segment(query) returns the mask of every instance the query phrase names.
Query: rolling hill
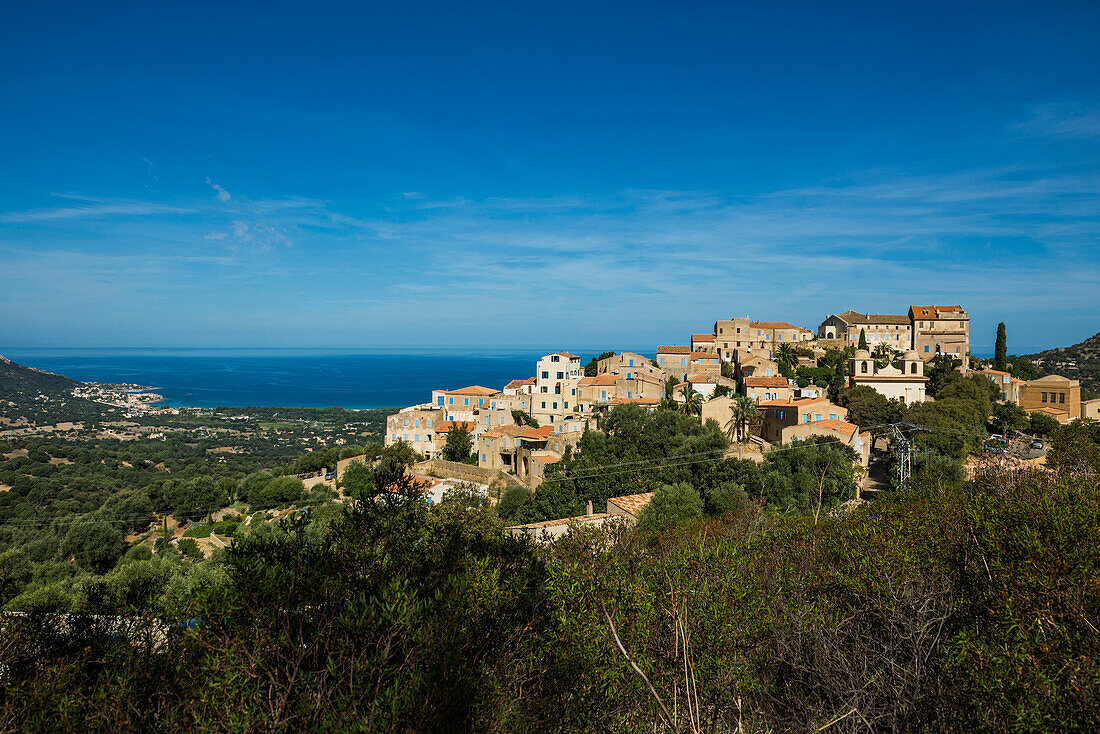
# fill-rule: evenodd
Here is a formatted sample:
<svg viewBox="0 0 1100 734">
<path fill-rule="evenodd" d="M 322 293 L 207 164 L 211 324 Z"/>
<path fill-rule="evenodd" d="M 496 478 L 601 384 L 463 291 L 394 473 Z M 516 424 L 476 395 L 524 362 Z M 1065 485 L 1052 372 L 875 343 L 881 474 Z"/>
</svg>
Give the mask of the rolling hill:
<svg viewBox="0 0 1100 734">
<path fill-rule="evenodd" d="M 1041 376 L 1057 374 L 1080 381 L 1082 390 L 1094 393 L 1100 392 L 1100 332 L 1080 343 L 1067 347 L 1046 350 L 1038 353 L 1024 356 L 1034 363 Z"/>
<path fill-rule="evenodd" d="M 70 378 L 19 364 L 0 355 L 0 397 L 25 396 L 32 393 L 36 395 L 40 393 L 48 395 L 66 392 L 80 383 Z"/>
</svg>

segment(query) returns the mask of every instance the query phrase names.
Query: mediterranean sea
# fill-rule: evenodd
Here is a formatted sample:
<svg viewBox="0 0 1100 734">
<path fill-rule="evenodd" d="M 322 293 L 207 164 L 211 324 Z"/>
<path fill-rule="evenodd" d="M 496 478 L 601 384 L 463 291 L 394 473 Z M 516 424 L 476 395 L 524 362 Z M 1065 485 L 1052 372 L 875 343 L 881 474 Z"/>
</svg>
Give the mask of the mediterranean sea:
<svg viewBox="0 0 1100 734">
<path fill-rule="evenodd" d="M 137 384 L 156 388 L 173 407 L 242 407 L 251 406 L 367 409 L 400 407 L 430 401 L 432 389 L 479 385 L 500 389 L 510 380 L 534 377 L 537 359 L 547 351 L 457 351 L 389 352 L 378 350 L 296 349 L 115 349 L 16 348 L 0 350 L 0 354 L 19 363 L 85 381 Z M 584 363 L 594 355 L 582 353 Z"/>
</svg>

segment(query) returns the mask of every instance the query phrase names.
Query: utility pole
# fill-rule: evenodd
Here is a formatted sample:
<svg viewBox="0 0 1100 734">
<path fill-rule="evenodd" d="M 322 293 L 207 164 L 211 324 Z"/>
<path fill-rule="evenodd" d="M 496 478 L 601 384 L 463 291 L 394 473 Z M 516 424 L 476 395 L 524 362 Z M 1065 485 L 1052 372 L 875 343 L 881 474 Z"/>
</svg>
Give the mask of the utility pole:
<svg viewBox="0 0 1100 734">
<path fill-rule="evenodd" d="M 901 424 L 890 424 L 898 458 L 896 469 L 899 489 L 903 489 L 907 487 L 908 481 L 911 475 L 911 464 L 912 444 L 910 440 L 901 429 Z"/>
<path fill-rule="evenodd" d="M 913 445 L 911 434 L 919 431 L 928 432 L 928 428 L 909 423 L 895 423 L 886 425 L 892 432 L 892 450 L 897 454 L 897 466 L 896 471 L 899 489 L 906 489 L 912 473 L 912 463 Z"/>
</svg>

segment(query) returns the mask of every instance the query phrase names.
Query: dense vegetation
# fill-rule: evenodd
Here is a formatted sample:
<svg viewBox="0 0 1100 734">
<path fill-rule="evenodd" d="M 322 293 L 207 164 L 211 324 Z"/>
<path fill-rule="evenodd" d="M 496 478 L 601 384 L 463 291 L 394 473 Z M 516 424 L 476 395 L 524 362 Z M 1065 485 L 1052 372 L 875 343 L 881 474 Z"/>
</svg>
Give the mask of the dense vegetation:
<svg viewBox="0 0 1100 734">
<path fill-rule="evenodd" d="M 730 441 L 716 423 L 701 424 L 698 418 L 665 408 L 650 414 L 639 406 L 625 405 L 611 411 L 599 421 L 601 430 L 583 433 L 575 451 L 550 468 L 547 480 L 534 492 L 514 486 L 505 493 L 499 509 L 500 516 L 511 523 L 527 523 L 582 514 L 588 501 L 600 512 L 610 497 L 655 491 L 659 493 L 686 483 L 695 496 L 688 494 L 687 503 L 698 502 L 701 511 L 717 516 L 750 495 L 766 500 L 777 511 L 827 511 L 839 503 L 855 497 L 857 478 L 852 450 L 833 440 L 817 439 L 793 446 L 779 447 L 767 454 L 763 465 L 747 460 L 723 458 Z"/>
<path fill-rule="evenodd" d="M 1078 344 L 1049 350 L 1025 356 L 1036 367 L 1040 376 L 1056 374 L 1080 381 L 1083 395 L 1090 397 L 1100 396 L 1100 332 Z"/>
<path fill-rule="evenodd" d="M 496 514 L 477 495 L 459 490 L 431 508 L 407 485 L 374 491 L 330 521 L 307 516 L 247 536 L 154 616 L 137 614 L 123 633 L 106 634 L 103 618 L 7 618 L 1 662 L 6 672 L 0 720 L 9 729 L 157 730 L 648 731 L 813 731 L 830 724 L 841 730 L 1092 731 L 1100 718 L 1100 585 L 1100 499 L 1095 434 L 1076 435 L 1065 450 L 1092 473 L 982 474 L 965 484 L 928 471 L 916 487 L 840 515 L 773 512 L 757 497 L 743 497 L 717 518 L 683 517 L 638 528 L 582 532 L 548 548 L 507 537 Z M 149 559 L 133 559 L 134 575 L 158 583 Z M 89 611 L 106 598 L 92 594 Z"/>
</svg>

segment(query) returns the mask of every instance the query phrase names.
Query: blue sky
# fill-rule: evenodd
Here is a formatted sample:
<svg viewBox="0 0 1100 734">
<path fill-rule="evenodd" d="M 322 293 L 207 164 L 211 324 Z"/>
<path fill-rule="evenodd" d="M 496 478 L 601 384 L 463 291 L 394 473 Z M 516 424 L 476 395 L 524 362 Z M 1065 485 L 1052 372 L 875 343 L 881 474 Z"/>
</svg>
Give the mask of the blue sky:
<svg viewBox="0 0 1100 734">
<path fill-rule="evenodd" d="M 0 348 L 41 346 L 594 347 L 680 342 L 733 313 L 815 327 L 827 314 L 848 309 L 903 313 L 911 303 L 962 303 L 971 312 L 974 349 L 989 349 L 997 321 L 1007 322 L 1012 352 L 1072 343 L 1100 331 L 1100 5 L 1096 3 L 879 3 L 452 3 L 246 4 L 60 3 L 3 3 L 0 26 Z"/>
</svg>

